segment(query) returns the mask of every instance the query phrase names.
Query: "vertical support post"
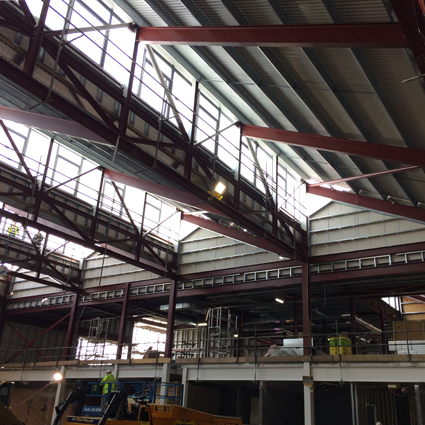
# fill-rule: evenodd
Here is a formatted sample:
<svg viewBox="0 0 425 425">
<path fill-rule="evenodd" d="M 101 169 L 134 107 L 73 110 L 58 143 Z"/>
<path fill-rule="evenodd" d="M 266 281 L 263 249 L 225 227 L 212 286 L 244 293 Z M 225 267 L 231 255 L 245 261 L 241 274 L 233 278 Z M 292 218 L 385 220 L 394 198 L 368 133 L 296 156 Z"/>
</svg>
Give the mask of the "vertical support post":
<svg viewBox="0 0 425 425">
<path fill-rule="evenodd" d="M 304 402 L 304 425 L 314 425 L 315 421 L 314 420 L 314 384 L 310 385 L 303 384 Z M 305 361 L 304 366 L 304 376 L 310 376 L 311 373 L 310 368 L 310 363 Z"/>
<path fill-rule="evenodd" d="M 169 305 L 167 319 L 167 324 L 166 337 L 164 357 L 171 358 L 172 356 L 173 336 L 174 330 L 175 308 L 176 304 L 177 278 L 171 282 L 169 298 Z"/>
<path fill-rule="evenodd" d="M 351 332 L 351 336 L 352 346 L 353 344 L 352 350 L 353 354 L 356 354 L 357 339 L 356 332 L 357 334 L 356 319 L 355 302 L 355 298 L 350 298 L 350 319 L 351 323 L 350 328 Z"/>
<path fill-rule="evenodd" d="M 382 354 L 387 354 L 386 338 L 385 333 L 385 324 L 383 312 L 382 311 L 379 313 L 380 317 L 380 327 L 381 333 L 380 337 L 381 351 Z"/>
<path fill-rule="evenodd" d="M 272 234 L 277 237 L 278 221 L 279 206 L 278 195 L 278 182 L 279 184 L 278 178 L 279 174 L 278 172 L 279 158 L 276 154 L 275 163 L 275 184 L 276 184 L 274 204 L 274 210 L 272 214 Z"/>
<path fill-rule="evenodd" d="M 126 99 L 121 111 L 119 123 L 119 132 L 120 136 L 125 137 L 126 133 L 127 126 L 130 107 L 132 96 L 132 89 L 133 83 L 136 64 L 139 43 L 137 36 L 134 44 L 132 60 L 128 85 L 127 88 L 127 94 Z M 138 34 L 138 31 L 136 31 L 136 35 Z"/>
<path fill-rule="evenodd" d="M 93 240 L 95 235 L 97 219 L 100 207 L 102 192 L 104 181 L 104 173 L 105 171 L 102 167 L 102 173 L 99 190 L 98 193 L 98 197 L 94 214 L 91 224 L 89 236 L 90 239 Z"/>
<path fill-rule="evenodd" d="M 140 231 L 139 237 L 137 243 L 135 255 L 135 260 L 139 261 L 142 244 L 144 229 L 144 221 L 146 208 L 147 198 L 147 192 L 145 192 L 144 195 L 143 211 L 142 213 Z"/>
<path fill-rule="evenodd" d="M 308 261 L 302 262 L 302 313 L 303 335 L 303 355 L 310 355 L 311 346 L 310 323 L 310 292 L 309 269 L 309 265 Z"/>
<path fill-rule="evenodd" d="M 41 44 L 45 23 L 46 18 L 49 7 L 50 0 L 44 0 L 42 9 L 38 23 L 37 28 L 36 26 L 34 36 L 29 45 L 28 51 L 25 60 L 23 68 L 24 72 L 32 75 L 34 71 L 37 58 Z"/>
<path fill-rule="evenodd" d="M 130 282 L 127 282 L 124 290 L 123 299 L 123 303 L 121 312 L 120 323 L 118 338 L 118 343 L 117 352 L 116 356 L 118 360 L 122 358 L 122 351 L 125 332 L 126 327 L 128 306 L 129 293 L 130 289 Z"/>
<path fill-rule="evenodd" d="M 183 366 L 182 371 L 182 376 L 181 381 L 183 386 L 182 401 L 182 407 L 187 407 L 188 393 L 189 382 L 188 379 L 188 368 Z"/>
<path fill-rule="evenodd" d="M 39 191 L 38 192 L 37 197 L 35 201 L 33 212 L 33 220 L 37 220 L 39 213 L 41 205 L 44 189 L 48 171 L 49 166 L 52 152 L 53 148 L 54 139 L 52 138 L 51 137 L 49 147 L 44 170 L 42 179 Z"/>
<path fill-rule="evenodd" d="M 196 126 L 197 116 L 199 97 L 199 83 L 197 80 L 195 86 L 194 101 L 192 119 L 192 125 L 189 145 L 188 145 L 186 153 L 184 171 L 184 177 L 190 181 L 191 180 L 192 166 L 193 152 L 196 130 L 195 132 Z"/>
<path fill-rule="evenodd" d="M 236 173 L 235 175 L 236 179 L 236 183 L 234 189 L 234 208 L 239 211 L 240 201 L 240 196 L 241 178 L 242 156 L 242 125 L 238 128 L 240 128 L 239 145 L 239 156 L 237 164 Z"/>
<path fill-rule="evenodd" d="M 417 425 L 425 425 L 425 385 L 423 384 L 417 384 L 414 386 L 415 392 L 416 416 L 417 416 Z"/>
<path fill-rule="evenodd" d="M 0 339 L 1 341 L 4 325 L 5 325 L 5 321 L 4 319 L 6 310 L 7 300 L 8 299 L 4 299 L 0 298 Z M 8 286 L 10 285 L 7 285 L 6 292 L 6 296 L 8 292 Z"/>
<path fill-rule="evenodd" d="M 62 360 L 70 360 L 68 358 L 71 354 L 71 346 L 73 342 L 74 336 L 76 329 L 76 319 L 78 308 L 79 295 L 77 291 L 74 295 L 73 301 L 69 318 L 67 332 L 65 340 L 63 353 Z"/>
<path fill-rule="evenodd" d="M 169 404 L 167 396 L 168 396 L 168 390 L 169 386 L 164 384 L 169 384 L 170 380 L 171 368 L 171 363 L 164 363 L 163 366 L 161 379 L 160 396 L 160 404 Z"/>
<path fill-rule="evenodd" d="M 297 336 L 299 331 L 299 324 L 298 309 L 298 305 L 294 300 L 293 308 L 294 326 L 294 336 Z"/>
</svg>

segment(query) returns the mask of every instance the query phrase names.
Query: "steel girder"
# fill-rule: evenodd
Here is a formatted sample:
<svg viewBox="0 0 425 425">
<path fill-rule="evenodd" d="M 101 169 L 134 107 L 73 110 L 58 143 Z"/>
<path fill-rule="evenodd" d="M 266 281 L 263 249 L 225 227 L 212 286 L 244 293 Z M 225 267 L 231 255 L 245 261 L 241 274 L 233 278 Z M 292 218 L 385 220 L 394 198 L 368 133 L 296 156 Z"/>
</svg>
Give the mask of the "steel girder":
<svg viewBox="0 0 425 425">
<path fill-rule="evenodd" d="M 159 275 L 166 276 L 171 278 L 175 275 L 166 269 L 166 267 L 144 259 L 136 260 L 132 254 L 106 244 L 99 243 L 94 240 L 85 239 L 78 233 L 68 228 L 59 225 L 39 217 L 35 220 L 32 219 L 32 214 L 9 207 L 14 212 L 6 211 L 2 211 L 2 216 L 26 226 L 29 226 L 47 233 L 52 234 L 61 238 L 75 243 L 99 253 L 108 255 L 126 262 L 142 269 L 145 269 Z"/>
<path fill-rule="evenodd" d="M 358 156 L 371 158 L 424 167 L 425 165 L 425 151 L 388 145 L 376 144 L 351 140 L 347 140 L 324 136 L 299 133 L 284 130 L 248 125 L 242 125 L 242 134 L 247 137 L 251 137 L 299 146 Z"/>
<path fill-rule="evenodd" d="M 173 45 L 222 46 L 258 46 L 281 47 L 388 47 L 395 48 L 406 47 L 401 27 L 397 24 L 389 23 L 366 23 L 368 24 L 297 25 L 275 26 L 252 26 L 246 27 L 242 26 L 182 27 L 141 27 L 138 33 L 138 41 L 150 44 Z"/>
<path fill-rule="evenodd" d="M 97 225 L 103 226 L 130 240 L 141 242 L 137 246 L 136 252 L 133 255 L 133 260 L 137 262 L 138 267 L 145 268 L 140 264 L 144 261 L 141 249 L 143 246 L 162 251 L 166 253 L 167 259 L 171 255 L 171 267 L 175 267 L 177 255 L 172 251 L 170 252 L 168 242 L 162 243 L 154 239 L 140 238 L 138 233 L 134 231 L 132 232 L 115 223 L 110 223 L 104 212 L 97 208 L 94 213 L 87 211 L 91 206 L 67 194 L 67 198 L 75 201 L 76 207 L 64 201 L 63 194 L 49 186 L 45 192 L 37 187 L 34 191 L 34 194 L 39 201 L 36 205 L 41 204 L 43 202 L 48 205 L 50 209 L 56 213 L 56 218 L 49 214 L 43 214 L 48 218 L 48 222 L 57 218 L 69 228 L 76 235 L 80 238 L 80 244 L 84 242 L 97 244 L 98 248 L 105 245 L 99 239 L 102 235 L 100 232 L 95 239 L 95 232 L 87 234 L 84 228 L 82 229 L 73 222 L 66 214 L 67 212 L 81 217 L 91 224 L 91 228 L 95 229 Z M 7 178 L 6 173 L 0 174 L 0 183 L 12 188 L 19 190 L 20 192 L 13 191 L 2 194 L 3 199 L 7 199 L 10 197 L 31 196 L 33 192 L 31 185 L 25 185 L 15 179 Z M 26 180 L 24 175 L 18 171 L 3 165 L 4 169 L 10 171 L 13 175 L 21 177 L 22 181 Z M 156 273 L 162 275 L 167 268 L 170 272 L 170 267 L 160 262 Z M 110 238 L 108 248 L 115 252 L 126 252 L 123 250 L 118 250 L 110 245 L 116 241 Z M 148 267 L 152 267 L 155 263 L 146 258 L 146 263 L 143 263 Z M 33 215 L 33 221 L 37 222 L 38 215 L 34 210 Z M 27 213 L 16 210 L 18 214 L 24 215 Z M 78 208 L 81 204 L 82 208 Z M 45 233 L 53 233 L 48 231 Z M 64 239 L 68 240 L 65 236 Z"/>
<path fill-rule="evenodd" d="M 169 167 L 159 161 L 155 162 L 153 157 L 149 154 L 138 149 L 135 149 L 133 144 L 122 138 L 120 140 L 120 149 L 134 158 L 139 160 L 150 168 L 155 164 L 155 168 L 161 176 L 189 191 L 202 199 L 211 199 L 210 195 L 193 183 L 189 181 Z M 63 113 L 66 114 L 90 129 L 106 140 L 113 146 L 116 142 L 116 137 L 112 131 L 103 124 L 81 109 L 71 104 L 68 100 L 52 91 L 51 96 L 52 101 L 49 103 Z M 14 82 L 34 95 L 42 99 L 46 98 L 47 94 L 47 88 L 30 76 L 25 74 L 16 67 L 3 59 L 0 59 L 2 66 L 2 72 L 5 77 Z M 226 203 L 213 199 L 212 201 L 215 208 L 219 210 L 223 215 L 230 217 L 244 227 L 260 235 L 264 235 L 264 228 L 260 226 Z M 293 250 L 275 236 L 267 234 L 268 239 L 279 249 L 279 252 L 286 252 L 291 255 Z M 260 203 L 264 203 L 262 196 L 254 189 L 245 188 L 245 192 L 253 195 Z M 225 167 L 222 167 L 223 171 L 222 175 L 234 184 L 236 183 L 231 172 L 225 171 Z M 305 233 L 300 226 L 296 225 L 295 230 L 304 237 Z M 291 219 L 288 223 L 290 227 L 294 224 Z M 285 215 L 281 214 L 282 219 L 288 220 Z M 202 161 L 200 157 L 196 160 Z M 212 167 L 209 162 L 207 166 Z M 215 167 L 217 172 L 219 167 Z M 174 135 L 173 140 L 177 139 Z"/>
<path fill-rule="evenodd" d="M 420 222 L 425 222 L 425 209 L 421 209 L 417 207 L 413 207 L 397 204 L 391 201 L 391 197 L 389 201 L 385 201 L 351 193 L 319 187 L 309 187 L 307 184 L 307 192 L 315 195 L 325 197 L 341 203 L 376 211 L 395 216 L 401 217 Z"/>
</svg>

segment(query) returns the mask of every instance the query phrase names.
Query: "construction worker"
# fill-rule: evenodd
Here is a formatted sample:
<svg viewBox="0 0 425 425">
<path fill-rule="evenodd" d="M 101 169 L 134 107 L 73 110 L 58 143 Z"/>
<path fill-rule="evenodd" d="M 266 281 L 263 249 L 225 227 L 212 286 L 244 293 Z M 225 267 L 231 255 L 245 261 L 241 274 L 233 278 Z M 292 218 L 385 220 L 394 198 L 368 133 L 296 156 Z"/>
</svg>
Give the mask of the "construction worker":
<svg viewBox="0 0 425 425">
<path fill-rule="evenodd" d="M 33 240 L 35 245 L 38 247 L 40 247 L 44 238 L 42 234 L 41 234 L 39 230 L 38 233 L 34 236 Z"/>
<path fill-rule="evenodd" d="M 102 406 L 104 406 L 109 400 L 109 395 L 111 391 L 114 391 L 115 387 L 115 378 L 112 374 L 112 370 L 106 370 L 106 375 L 102 380 L 100 384 L 103 388 L 102 389 Z"/>
<path fill-rule="evenodd" d="M 19 235 L 19 229 L 17 225 L 16 221 L 14 221 L 13 224 L 10 225 L 7 231 L 8 235 L 12 237 L 18 237 Z"/>
</svg>

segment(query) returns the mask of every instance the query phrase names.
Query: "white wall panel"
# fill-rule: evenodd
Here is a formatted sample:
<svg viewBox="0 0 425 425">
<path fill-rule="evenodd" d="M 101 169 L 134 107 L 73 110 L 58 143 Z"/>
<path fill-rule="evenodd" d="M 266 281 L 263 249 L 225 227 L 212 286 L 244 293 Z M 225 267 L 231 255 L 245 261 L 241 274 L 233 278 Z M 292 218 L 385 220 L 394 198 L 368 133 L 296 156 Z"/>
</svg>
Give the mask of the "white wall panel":
<svg viewBox="0 0 425 425">
<path fill-rule="evenodd" d="M 425 237 L 425 225 L 423 224 L 383 214 L 333 202 L 325 206 L 310 217 L 310 244 L 312 256 L 331 254 L 345 252 L 411 243 L 423 241 Z"/>
</svg>

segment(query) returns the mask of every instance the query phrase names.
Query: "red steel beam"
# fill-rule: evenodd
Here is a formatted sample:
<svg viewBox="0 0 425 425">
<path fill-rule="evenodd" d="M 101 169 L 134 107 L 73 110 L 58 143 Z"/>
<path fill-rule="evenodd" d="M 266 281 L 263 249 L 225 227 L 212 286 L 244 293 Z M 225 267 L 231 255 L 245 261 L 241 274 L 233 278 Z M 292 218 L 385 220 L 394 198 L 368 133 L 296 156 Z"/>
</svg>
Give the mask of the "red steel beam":
<svg viewBox="0 0 425 425">
<path fill-rule="evenodd" d="M 106 144 L 108 142 L 103 138 L 82 125 L 74 121 L 42 115 L 42 114 L 25 111 L 4 106 L 0 106 L 0 118 L 23 124 L 29 126 L 62 134 Z"/>
<path fill-rule="evenodd" d="M 401 26 L 397 23 L 362 23 L 360 24 L 333 24 L 311 25 L 261 26 L 219 26 L 207 27 L 203 26 L 189 27 L 143 27 L 139 29 L 138 41 L 151 44 L 174 45 L 221 46 L 303 47 L 317 47 L 378 48 L 383 47 L 402 48 L 406 47 L 404 36 Z"/>
<path fill-rule="evenodd" d="M 425 18 L 423 10 L 424 6 L 423 0 L 391 0 L 391 3 L 405 35 L 406 45 L 411 51 L 421 74 L 425 74 L 425 41 L 424 37 L 425 31 Z"/>
<path fill-rule="evenodd" d="M 275 129 L 250 125 L 243 125 L 242 130 L 242 136 L 249 137 L 284 143 L 290 145 L 298 146 L 351 155 L 372 158 L 385 161 L 389 161 L 408 164 L 423 167 L 425 166 L 425 151 L 421 150 L 406 148 L 390 145 L 377 144 L 317 135 L 313 135 L 288 131 L 279 129 Z"/>
<path fill-rule="evenodd" d="M 381 171 L 370 173 L 349 177 L 328 181 L 311 184 L 308 186 L 312 187 L 335 184 L 350 181 L 366 178 L 371 178 L 388 174 L 394 174 L 421 168 L 422 167 L 416 166 L 410 166 L 388 170 Z"/>
<path fill-rule="evenodd" d="M 421 222 L 425 222 L 425 210 L 413 207 L 398 204 L 351 193 L 319 187 L 309 187 L 307 184 L 307 192 L 315 195 L 328 198 L 333 200 L 339 202 L 376 211 L 395 216 L 403 217 L 409 219 Z"/>
</svg>

